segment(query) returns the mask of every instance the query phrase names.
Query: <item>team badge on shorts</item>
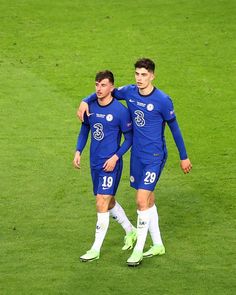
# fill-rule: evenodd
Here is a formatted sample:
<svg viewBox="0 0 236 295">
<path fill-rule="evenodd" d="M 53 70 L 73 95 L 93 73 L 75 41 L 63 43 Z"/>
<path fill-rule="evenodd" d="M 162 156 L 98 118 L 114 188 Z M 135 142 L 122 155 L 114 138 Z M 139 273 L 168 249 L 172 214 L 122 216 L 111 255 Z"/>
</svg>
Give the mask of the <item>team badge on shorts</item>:
<svg viewBox="0 0 236 295">
<path fill-rule="evenodd" d="M 152 111 L 154 109 L 154 105 L 152 104 L 148 104 L 147 106 L 147 110 L 150 111 Z"/>
<path fill-rule="evenodd" d="M 134 176 L 131 175 L 130 178 L 130 182 L 133 183 L 135 181 Z"/>
<path fill-rule="evenodd" d="M 112 114 L 108 114 L 106 117 L 106 120 L 109 122 L 113 120 L 113 115 Z"/>
</svg>

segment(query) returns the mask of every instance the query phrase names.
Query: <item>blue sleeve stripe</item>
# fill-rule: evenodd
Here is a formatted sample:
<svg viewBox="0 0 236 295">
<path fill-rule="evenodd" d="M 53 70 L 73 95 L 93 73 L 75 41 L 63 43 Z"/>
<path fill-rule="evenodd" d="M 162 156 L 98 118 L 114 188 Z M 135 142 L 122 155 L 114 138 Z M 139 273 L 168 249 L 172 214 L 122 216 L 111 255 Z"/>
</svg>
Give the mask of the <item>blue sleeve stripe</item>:
<svg viewBox="0 0 236 295">
<path fill-rule="evenodd" d="M 133 129 L 131 128 L 125 131 L 122 131 L 123 134 L 125 134 L 131 131 Z"/>
<path fill-rule="evenodd" d="M 176 116 L 175 118 L 173 118 L 165 122 L 171 123 L 175 121 L 176 120 Z"/>
</svg>

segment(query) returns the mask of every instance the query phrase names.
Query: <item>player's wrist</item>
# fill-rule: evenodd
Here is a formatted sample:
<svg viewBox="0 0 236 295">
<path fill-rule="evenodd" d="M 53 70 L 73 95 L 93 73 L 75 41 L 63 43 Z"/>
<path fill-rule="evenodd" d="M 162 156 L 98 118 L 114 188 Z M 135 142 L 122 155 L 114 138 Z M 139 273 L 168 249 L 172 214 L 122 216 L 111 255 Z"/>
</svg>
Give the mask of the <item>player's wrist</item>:
<svg viewBox="0 0 236 295">
<path fill-rule="evenodd" d="M 185 151 L 182 155 L 180 152 L 180 160 L 183 161 L 188 159 L 187 153 Z"/>
<path fill-rule="evenodd" d="M 118 154 L 114 154 L 114 159 L 115 157 L 116 161 L 120 159 L 118 158 L 120 158 Z"/>
</svg>

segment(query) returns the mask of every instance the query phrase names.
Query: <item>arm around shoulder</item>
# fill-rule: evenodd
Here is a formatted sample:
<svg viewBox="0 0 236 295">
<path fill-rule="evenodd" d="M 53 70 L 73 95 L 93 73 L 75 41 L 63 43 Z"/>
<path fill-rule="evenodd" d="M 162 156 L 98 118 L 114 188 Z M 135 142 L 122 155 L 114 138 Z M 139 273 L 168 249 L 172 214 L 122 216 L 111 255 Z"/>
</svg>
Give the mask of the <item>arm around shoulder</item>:
<svg viewBox="0 0 236 295">
<path fill-rule="evenodd" d="M 84 120 L 84 114 L 86 113 L 89 118 L 90 113 L 89 112 L 89 103 L 90 103 L 96 100 L 97 98 L 97 97 L 96 93 L 94 93 L 90 95 L 83 99 L 79 106 L 78 110 L 77 111 L 77 115 L 79 119 L 83 122 Z"/>
</svg>

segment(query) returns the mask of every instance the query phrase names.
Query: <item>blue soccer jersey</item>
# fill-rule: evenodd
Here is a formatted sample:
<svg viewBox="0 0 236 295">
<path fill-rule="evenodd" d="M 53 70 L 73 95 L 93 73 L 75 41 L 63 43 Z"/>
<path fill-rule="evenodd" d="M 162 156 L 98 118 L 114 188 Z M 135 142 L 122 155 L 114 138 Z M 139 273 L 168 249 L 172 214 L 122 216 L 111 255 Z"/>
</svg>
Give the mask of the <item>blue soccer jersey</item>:
<svg viewBox="0 0 236 295">
<path fill-rule="evenodd" d="M 82 127 L 87 128 L 88 132 L 91 131 L 90 158 L 90 165 L 92 169 L 102 169 L 105 162 L 107 160 L 116 153 L 120 158 L 126 150 L 131 146 L 131 141 L 124 142 L 120 148 L 121 136 L 123 132 L 125 134 L 131 132 L 132 128 L 132 121 L 128 109 L 115 99 L 108 105 L 104 106 L 99 105 L 98 101 L 96 100 L 89 104 L 90 114 L 89 118 L 86 116 Z M 78 137 L 77 148 L 81 153 L 87 140 L 85 133 L 85 139 L 83 139 L 83 134 Z"/>
<path fill-rule="evenodd" d="M 113 95 L 118 99 L 122 99 L 126 100 L 127 105 L 130 111 L 133 123 L 133 139 L 132 152 L 137 157 L 141 159 L 146 163 L 163 161 L 167 156 L 167 152 L 164 134 L 165 126 L 167 121 L 178 149 L 181 160 L 187 159 L 187 154 L 182 135 L 177 122 L 172 102 L 168 95 L 154 87 L 153 91 L 148 95 L 144 96 L 139 93 L 139 88 L 135 85 L 128 85 L 114 90 Z M 97 99 L 96 94 L 92 94 L 85 99 L 84 101 L 88 103 Z"/>
<path fill-rule="evenodd" d="M 153 91 L 149 95 L 145 96 L 141 95 L 136 85 L 128 85 L 115 90 L 113 95 L 119 99 L 125 99 L 133 120 L 133 141 L 132 152 L 135 156 L 148 162 L 153 161 L 157 162 L 161 161 L 165 158 L 167 153 L 165 139 L 164 135 L 165 123 L 175 119 L 175 115 L 172 101 L 166 94 L 154 87 Z"/>
<path fill-rule="evenodd" d="M 136 189 L 144 189 L 153 191 L 166 161 L 167 156 L 167 152 L 164 134 L 165 126 L 167 122 L 177 146 L 181 160 L 187 159 L 187 154 L 182 135 L 177 122 L 172 101 L 166 94 L 154 87 L 153 91 L 148 95 L 144 96 L 140 94 L 137 86 L 133 85 L 128 85 L 114 90 L 113 95 L 118 99 L 125 99 L 131 115 L 133 123 L 133 141 L 130 165 L 131 170 L 130 181 L 131 186 Z M 96 98 L 96 94 L 92 94 L 84 100 L 88 103 L 94 101 Z"/>
</svg>

